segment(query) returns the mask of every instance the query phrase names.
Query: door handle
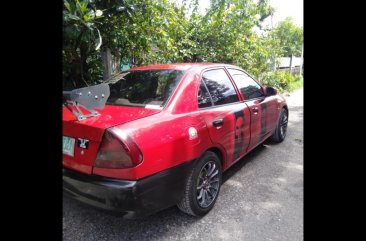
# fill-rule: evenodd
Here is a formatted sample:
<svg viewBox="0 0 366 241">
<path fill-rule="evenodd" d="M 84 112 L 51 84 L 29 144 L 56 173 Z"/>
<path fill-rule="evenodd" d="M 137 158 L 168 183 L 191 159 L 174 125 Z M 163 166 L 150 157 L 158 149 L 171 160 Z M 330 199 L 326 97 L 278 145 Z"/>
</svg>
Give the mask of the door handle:
<svg viewBox="0 0 366 241">
<path fill-rule="evenodd" d="M 213 123 L 214 128 L 215 127 L 222 126 L 224 122 L 223 119 L 217 119 L 219 120 L 214 120 Z"/>
<path fill-rule="evenodd" d="M 258 107 L 253 107 L 255 108 L 252 108 L 254 114 L 257 114 L 258 112 Z"/>
</svg>

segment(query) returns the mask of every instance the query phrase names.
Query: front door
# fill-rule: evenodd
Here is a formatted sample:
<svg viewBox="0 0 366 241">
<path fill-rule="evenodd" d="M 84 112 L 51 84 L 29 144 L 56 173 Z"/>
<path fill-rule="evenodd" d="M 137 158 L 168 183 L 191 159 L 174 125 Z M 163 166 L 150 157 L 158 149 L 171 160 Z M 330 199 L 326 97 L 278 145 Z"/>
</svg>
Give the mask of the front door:
<svg viewBox="0 0 366 241">
<path fill-rule="evenodd" d="M 250 135 L 250 144 L 248 148 L 248 151 L 252 149 L 271 135 L 271 132 L 274 130 L 276 122 L 272 120 L 273 116 L 274 108 L 276 108 L 276 103 L 274 98 L 270 97 L 266 97 L 261 86 L 252 78 L 248 74 L 243 71 L 239 69 L 231 68 L 227 68 L 236 85 L 240 91 L 244 99 L 244 101 L 248 107 L 250 111 L 251 122 Z"/>
</svg>

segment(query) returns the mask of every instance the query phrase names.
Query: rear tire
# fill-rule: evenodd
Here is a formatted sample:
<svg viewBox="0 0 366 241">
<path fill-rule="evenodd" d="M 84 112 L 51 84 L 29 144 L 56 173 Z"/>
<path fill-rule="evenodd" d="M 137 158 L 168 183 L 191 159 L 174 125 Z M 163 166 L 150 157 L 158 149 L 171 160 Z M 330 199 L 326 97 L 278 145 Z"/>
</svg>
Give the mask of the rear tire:
<svg viewBox="0 0 366 241">
<path fill-rule="evenodd" d="M 276 129 L 274 133 L 271 137 L 271 141 L 272 140 L 275 142 L 282 142 L 285 138 L 287 133 L 288 115 L 288 111 L 284 108 L 283 108 L 280 115 L 279 120 L 277 124 Z"/>
<path fill-rule="evenodd" d="M 207 151 L 200 157 L 197 163 L 192 170 L 189 175 L 186 184 L 183 197 L 181 201 L 177 205 L 180 210 L 190 215 L 197 216 L 203 216 L 209 212 L 213 207 L 217 199 L 219 193 L 222 180 L 222 173 L 221 164 L 219 159 L 217 155 L 213 152 Z"/>
</svg>

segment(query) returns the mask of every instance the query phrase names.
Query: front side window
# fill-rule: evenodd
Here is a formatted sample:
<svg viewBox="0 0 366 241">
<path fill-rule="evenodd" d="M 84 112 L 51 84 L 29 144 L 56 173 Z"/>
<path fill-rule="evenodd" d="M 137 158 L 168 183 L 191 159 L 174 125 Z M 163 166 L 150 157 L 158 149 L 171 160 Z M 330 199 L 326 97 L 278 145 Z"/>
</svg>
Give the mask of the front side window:
<svg viewBox="0 0 366 241">
<path fill-rule="evenodd" d="M 116 105 L 122 105 L 144 107 L 147 105 L 160 107 L 164 106 L 177 86 L 183 75 L 183 71 L 175 70 L 143 70 L 139 71 L 122 72 L 118 76 L 107 81 L 110 86 L 110 96 L 108 99 L 107 104 Z"/>
<path fill-rule="evenodd" d="M 203 73 L 202 78 L 202 79 L 206 85 L 211 97 L 212 101 L 214 105 L 221 105 L 235 102 L 239 101 L 237 94 L 232 83 L 226 73 L 223 69 L 218 69 L 214 70 L 209 70 Z"/>
<path fill-rule="evenodd" d="M 257 98 L 264 96 L 262 89 L 258 83 L 256 82 L 249 76 L 244 72 L 239 70 L 233 69 L 228 69 L 229 72 L 234 80 L 235 83 L 246 100 L 250 99 Z"/>
</svg>

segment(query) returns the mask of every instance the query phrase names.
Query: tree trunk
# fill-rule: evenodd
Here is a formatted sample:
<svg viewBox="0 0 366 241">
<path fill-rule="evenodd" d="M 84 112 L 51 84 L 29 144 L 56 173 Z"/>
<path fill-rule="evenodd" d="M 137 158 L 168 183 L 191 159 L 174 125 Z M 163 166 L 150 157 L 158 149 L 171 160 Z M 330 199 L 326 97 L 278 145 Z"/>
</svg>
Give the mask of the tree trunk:
<svg viewBox="0 0 366 241">
<path fill-rule="evenodd" d="M 81 44 L 80 49 L 80 67 L 81 79 L 84 85 L 88 87 L 91 80 L 88 74 L 87 58 L 88 54 L 88 47 L 85 45 Z"/>
<path fill-rule="evenodd" d="M 116 73 L 120 72 L 120 58 L 119 54 L 113 54 L 109 48 L 102 49 L 101 56 L 104 68 L 104 72 L 103 77 L 104 80 L 108 79 L 111 75 Z"/>
</svg>

